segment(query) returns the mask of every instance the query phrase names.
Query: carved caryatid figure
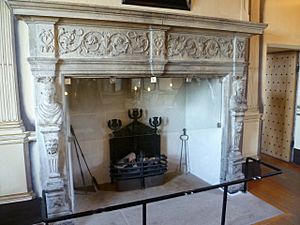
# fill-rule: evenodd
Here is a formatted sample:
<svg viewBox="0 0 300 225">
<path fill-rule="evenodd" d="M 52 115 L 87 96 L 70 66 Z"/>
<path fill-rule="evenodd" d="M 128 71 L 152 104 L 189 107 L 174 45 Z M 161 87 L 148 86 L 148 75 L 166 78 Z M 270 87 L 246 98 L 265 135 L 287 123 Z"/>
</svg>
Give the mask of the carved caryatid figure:
<svg viewBox="0 0 300 225">
<path fill-rule="evenodd" d="M 39 105 L 38 112 L 38 117 L 39 115 L 38 121 L 44 141 L 44 147 L 47 153 L 48 164 L 49 168 L 48 172 L 50 177 L 58 177 L 60 176 L 58 168 L 58 155 L 59 135 L 60 129 L 62 122 L 63 114 L 61 105 L 55 101 L 55 86 L 52 78 L 47 77 L 40 80 L 41 88 L 41 93 L 43 97 L 42 103 Z"/>
<path fill-rule="evenodd" d="M 39 124 L 43 126 L 49 126 L 53 125 L 60 126 L 62 123 L 62 117 L 63 113 L 62 112 L 62 108 L 60 104 L 56 102 L 55 101 L 54 96 L 55 98 L 55 88 L 54 84 L 51 79 L 46 78 L 42 83 L 42 89 L 41 93 L 43 96 L 43 101 L 39 106 L 39 111 L 38 109 L 39 115 Z"/>
<path fill-rule="evenodd" d="M 245 112 L 247 109 L 247 101 L 244 95 L 245 95 L 245 84 L 246 86 L 245 78 L 240 78 L 233 81 L 234 92 L 230 99 L 230 109 L 235 112 Z"/>
</svg>

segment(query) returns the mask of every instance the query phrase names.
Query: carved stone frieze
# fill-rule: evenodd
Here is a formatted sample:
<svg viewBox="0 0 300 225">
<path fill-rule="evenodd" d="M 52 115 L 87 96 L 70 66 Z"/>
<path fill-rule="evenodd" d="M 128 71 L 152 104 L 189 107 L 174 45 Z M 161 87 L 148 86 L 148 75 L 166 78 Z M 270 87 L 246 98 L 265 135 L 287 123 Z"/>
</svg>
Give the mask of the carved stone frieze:
<svg viewBox="0 0 300 225">
<path fill-rule="evenodd" d="M 59 48 L 59 52 L 62 57 L 75 56 L 103 57 L 133 56 L 149 56 L 149 47 L 150 43 L 149 41 L 148 32 L 144 31 L 119 29 L 120 30 L 110 29 L 92 29 L 73 27 L 60 27 L 59 30 L 58 42 Z"/>
<path fill-rule="evenodd" d="M 195 59 L 218 59 L 231 60 L 233 57 L 234 46 L 233 45 L 233 38 L 217 37 L 201 35 L 194 35 L 170 33 L 168 36 L 168 57 L 185 57 Z"/>
</svg>

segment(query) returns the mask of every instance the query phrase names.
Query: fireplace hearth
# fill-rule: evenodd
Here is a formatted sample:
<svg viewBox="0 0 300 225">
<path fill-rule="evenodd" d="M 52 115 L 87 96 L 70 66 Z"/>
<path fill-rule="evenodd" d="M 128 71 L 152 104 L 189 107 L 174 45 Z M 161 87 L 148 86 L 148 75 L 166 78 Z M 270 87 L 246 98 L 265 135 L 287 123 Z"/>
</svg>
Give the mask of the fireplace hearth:
<svg viewBox="0 0 300 225">
<path fill-rule="evenodd" d="M 135 108 L 128 111 L 128 117 L 134 120 L 122 129 L 121 125 L 122 123 L 120 119 L 113 119 L 107 122 L 110 129 L 114 130 L 109 141 L 110 145 L 110 173 L 111 181 L 117 183 L 117 189 L 121 191 L 143 188 L 160 185 L 163 184 L 163 180 L 164 174 L 167 170 L 167 157 L 161 153 L 160 146 L 161 143 L 157 128 L 161 123 L 161 117 L 156 117 L 150 118 L 149 121 L 150 126 L 147 125 L 138 121 L 143 115 L 143 110 Z"/>
</svg>

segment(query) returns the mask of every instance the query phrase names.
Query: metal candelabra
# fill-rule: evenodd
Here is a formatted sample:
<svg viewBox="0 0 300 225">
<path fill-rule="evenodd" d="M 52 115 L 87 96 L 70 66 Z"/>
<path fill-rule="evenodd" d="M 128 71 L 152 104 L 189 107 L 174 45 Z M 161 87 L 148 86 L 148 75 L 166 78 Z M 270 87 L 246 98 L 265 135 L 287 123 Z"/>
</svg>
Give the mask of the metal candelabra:
<svg viewBox="0 0 300 225">
<path fill-rule="evenodd" d="M 186 132 L 186 131 L 185 127 L 183 130 L 183 134 L 181 136 L 180 134 L 181 146 L 180 162 L 179 165 L 179 172 L 184 173 L 186 174 L 190 172 L 190 168 L 189 155 L 188 143 L 189 137 Z"/>
</svg>

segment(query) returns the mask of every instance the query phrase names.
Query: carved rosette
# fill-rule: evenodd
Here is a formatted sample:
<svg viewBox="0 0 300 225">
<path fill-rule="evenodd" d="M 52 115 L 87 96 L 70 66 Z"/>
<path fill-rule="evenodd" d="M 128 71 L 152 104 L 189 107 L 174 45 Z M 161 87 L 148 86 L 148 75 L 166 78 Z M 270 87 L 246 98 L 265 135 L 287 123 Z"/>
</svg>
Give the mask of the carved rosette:
<svg viewBox="0 0 300 225">
<path fill-rule="evenodd" d="M 188 35 L 184 34 L 170 33 L 168 36 L 168 57 L 172 58 L 181 57 L 191 59 L 213 60 L 218 59 L 224 60 L 228 61 L 233 59 L 233 53 L 234 49 L 233 42 L 233 38 L 221 37 L 214 37 L 202 35 Z"/>
<path fill-rule="evenodd" d="M 71 57 L 75 56 L 80 57 L 84 56 L 106 58 L 104 57 L 145 56 L 149 56 L 149 47 L 150 43 L 147 31 L 118 29 L 120 30 L 108 29 L 87 29 L 76 27 L 63 26 L 59 28 L 58 42 L 59 48 L 59 54 L 63 57 Z"/>
</svg>

